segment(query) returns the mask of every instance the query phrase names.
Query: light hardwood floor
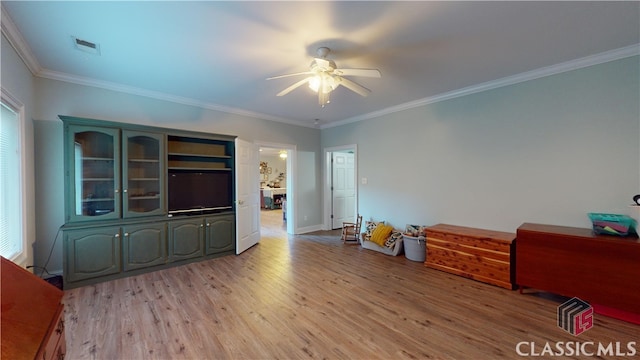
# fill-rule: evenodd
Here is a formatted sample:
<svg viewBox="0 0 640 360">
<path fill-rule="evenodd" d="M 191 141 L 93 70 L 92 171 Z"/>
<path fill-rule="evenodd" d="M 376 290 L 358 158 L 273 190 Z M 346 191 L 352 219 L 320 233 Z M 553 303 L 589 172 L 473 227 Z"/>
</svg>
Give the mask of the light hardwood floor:
<svg viewBox="0 0 640 360">
<path fill-rule="evenodd" d="M 280 211 L 272 211 L 261 218 L 265 226 L 260 243 L 239 256 L 229 256 L 66 291 L 64 296 L 67 343 L 67 359 L 313 359 L 472 359 L 520 358 L 515 349 L 519 342 L 535 342 L 539 353 L 546 342 L 622 342 L 636 341 L 640 351 L 640 326 L 597 315 L 594 327 L 576 338 L 556 326 L 556 309 L 560 302 L 557 298 L 534 293 L 522 294 L 427 268 L 423 264 L 410 261 L 403 256 L 391 257 L 341 242 L 337 231 L 291 236 L 286 235 Z"/>
</svg>

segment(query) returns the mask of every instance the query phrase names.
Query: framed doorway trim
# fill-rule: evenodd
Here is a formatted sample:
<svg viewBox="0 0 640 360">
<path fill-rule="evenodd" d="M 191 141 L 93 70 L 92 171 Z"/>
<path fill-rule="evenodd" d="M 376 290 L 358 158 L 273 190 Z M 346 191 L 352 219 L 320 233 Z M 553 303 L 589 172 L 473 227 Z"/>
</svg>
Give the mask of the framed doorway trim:
<svg viewBox="0 0 640 360">
<path fill-rule="evenodd" d="M 358 167 L 357 144 L 348 144 L 346 145 L 325 148 L 323 157 L 324 161 L 323 172 L 323 224 L 322 226 L 323 230 L 332 230 L 332 193 L 331 189 L 332 179 L 332 165 L 331 160 L 333 152 L 345 152 L 352 151 L 354 155 L 354 185 L 355 195 L 354 199 L 355 203 L 354 206 L 355 212 L 354 217 L 359 212 L 358 205 Z"/>
</svg>

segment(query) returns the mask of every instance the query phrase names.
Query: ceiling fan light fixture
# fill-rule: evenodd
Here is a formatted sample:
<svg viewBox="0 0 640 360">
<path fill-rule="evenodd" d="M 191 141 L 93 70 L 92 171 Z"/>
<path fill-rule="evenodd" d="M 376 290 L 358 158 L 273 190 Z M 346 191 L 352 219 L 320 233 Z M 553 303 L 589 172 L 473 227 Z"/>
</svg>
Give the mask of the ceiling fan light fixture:
<svg viewBox="0 0 640 360">
<path fill-rule="evenodd" d="M 329 48 L 321 47 L 317 52 L 319 57 L 313 59 L 310 65 L 310 70 L 306 72 L 288 74 L 267 78 L 269 80 L 292 76 L 305 75 L 309 76 L 293 84 L 277 94 L 277 96 L 283 96 L 306 83 L 311 90 L 318 94 L 318 104 L 323 107 L 330 102 L 330 93 L 339 86 L 343 86 L 352 91 L 362 96 L 367 96 L 370 92 L 370 90 L 357 83 L 346 78 L 343 76 L 356 76 L 380 78 L 380 71 L 375 69 L 338 69 L 334 61 L 325 58 L 329 52 Z"/>
<path fill-rule="evenodd" d="M 338 84 L 335 78 L 325 73 L 320 73 L 309 79 L 309 87 L 315 92 L 319 92 L 321 91 L 326 94 L 336 89 Z"/>
<path fill-rule="evenodd" d="M 320 88 L 320 84 L 322 81 L 320 75 L 316 75 L 316 76 L 310 78 L 308 84 L 309 88 L 315 92 L 318 92 Z"/>
</svg>

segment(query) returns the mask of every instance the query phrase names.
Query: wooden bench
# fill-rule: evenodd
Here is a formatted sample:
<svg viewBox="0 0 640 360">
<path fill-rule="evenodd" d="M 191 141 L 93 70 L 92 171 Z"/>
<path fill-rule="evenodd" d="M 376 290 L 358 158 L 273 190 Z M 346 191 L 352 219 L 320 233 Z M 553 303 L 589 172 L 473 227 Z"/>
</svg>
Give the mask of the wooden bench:
<svg viewBox="0 0 640 360">
<path fill-rule="evenodd" d="M 515 243 L 516 233 L 511 233 L 480 229 L 444 224 L 440 224 L 426 228 L 427 248 L 427 254 L 425 263 L 427 267 L 444 271 L 483 282 L 509 289 L 515 289 Z"/>
</svg>

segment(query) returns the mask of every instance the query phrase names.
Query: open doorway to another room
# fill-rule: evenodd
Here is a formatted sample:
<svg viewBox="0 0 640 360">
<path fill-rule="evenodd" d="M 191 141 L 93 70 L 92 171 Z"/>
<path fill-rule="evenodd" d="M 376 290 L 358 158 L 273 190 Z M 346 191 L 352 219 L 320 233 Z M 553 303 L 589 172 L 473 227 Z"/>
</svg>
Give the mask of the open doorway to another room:
<svg viewBox="0 0 640 360">
<path fill-rule="evenodd" d="M 259 154 L 260 168 L 260 220 L 262 237 L 271 237 L 286 236 L 287 233 L 293 233 L 293 225 L 292 221 L 293 207 L 292 191 L 293 183 L 291 167 L 291 159 L 294 151 L 285 145 L 280 146 L 270 145 L 261 145 Z"/>
</svg>

